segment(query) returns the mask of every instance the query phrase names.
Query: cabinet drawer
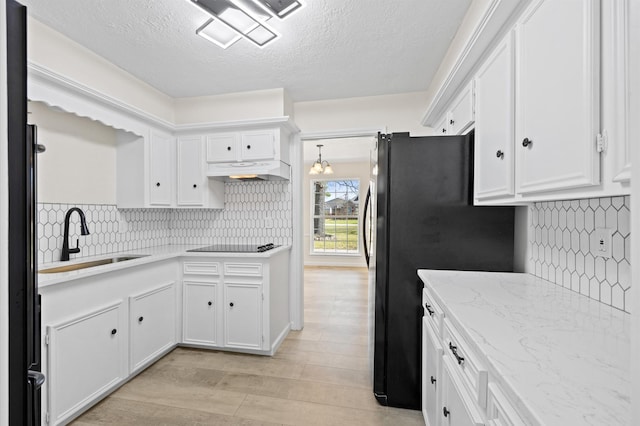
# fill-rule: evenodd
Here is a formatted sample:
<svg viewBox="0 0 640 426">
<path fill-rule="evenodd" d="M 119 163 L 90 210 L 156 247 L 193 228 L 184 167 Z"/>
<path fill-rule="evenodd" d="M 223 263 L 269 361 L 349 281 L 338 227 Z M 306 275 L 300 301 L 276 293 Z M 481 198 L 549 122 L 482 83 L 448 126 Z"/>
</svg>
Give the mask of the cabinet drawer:
<svg viewBox="0 0 640 426">
<path fill-rule="evenodd" d="M 495 426 L 524 426 L 525 424 L 499 387 L 496 383 L 489 383 L 488 388 L 487 413 L 488 425 Z"/>
<path fill-rule="evenodd" d="M 475 426 L 486 426 L 480 409 L 474 400 L 474 396 L 467 389 L 455 363 L 447 356 L 443 357 L 442 380 L 442 397 L 441 408 L 438 412 L 442 426 L 456 426 L 460 425 Z"/>
<path fill-rule="evenodd" d="M 458 368 L 459 372 L 471 393 L 472 393 L 480 407 L 485 408 L 487 399 L 487 386 L 488 372 L 475 353 L 471 350 L 470 345 L 466 342 L 449 321 L 448 319 L 444 319 L 444 330 L 445 358 L 451 359 Z"/>
<path fill-rule="evenodd" d="M 214 275 L 219 275 L 220 271 L 219 262 L 184 262 L 183 266 L 183 270 L 184 274 Z"/>
<path fill-rule="evenodd" d="M 243 276 L 262 277 L 262 263 L 239 263 L 225 262 L 224 266 L 224 270 L 225 276 Z"/>
<path fill-rule="evenodd" d="M 429 322 L 437 334 L 438 338 L 442 336 L 442 328 L 444 316 L 444 312 L 436 302 L 434 298 L 428 289 L 424 287 L 423 292 L 422 304 L 424 313 L 424 317 L 428 319 Z"/>
</svg>

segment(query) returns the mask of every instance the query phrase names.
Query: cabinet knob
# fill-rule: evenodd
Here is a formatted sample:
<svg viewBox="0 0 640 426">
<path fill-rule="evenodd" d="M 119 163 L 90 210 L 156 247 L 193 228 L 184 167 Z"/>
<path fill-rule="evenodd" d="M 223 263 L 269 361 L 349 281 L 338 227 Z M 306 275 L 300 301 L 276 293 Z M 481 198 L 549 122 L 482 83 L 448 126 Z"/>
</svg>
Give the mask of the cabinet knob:
<svg viewBox="0 0 640 426">
<path fill-rule="evenodd" d="M 251 149 L 251 145 L 247 145 L 247 149 Z"/>
<path fill-rule="evenodd" d="M 197 184 L 193 184 L 193 188 L 197 188 Z"/>
<path fill-rule="evenodd" d="M 449 123 L 451 125 L 453 125 L 455 122 L 452 118 Z"/>
<path fill-rule="evenodd" d="M 437 380 L 436 380 L 434 376 L 430 376 L 430 380 L 431 384 L 435 384 Z"/>
<path fill-rule="evenodd" d="M 429 315 L 429 316 L 433 316 L 434 312 L 434 309 L 433 311 L 432 306 L 427 303 L 424 304 L 425 308 L 427 311 Z"/>
<path fill-rule="evenodd" d="M 156 185 L 158 187 L 162 186 L 161 185 L 160 182 L 157 182 Z"/>
<path fill-rule="evenodd" d="M 231 151 L 231 147 L 229 145 L 227 148 L 228 151 Z"/>
<path fill-rule="evenodd" d="M 504 158 L 504 152 L 500 150 L 499 149 L 496 153 L 496 157 L 502 159 Z"/>
<path fill-rule="evenodd" d="M 446 128 L 443 128 L 442 131 L 442 133 L 446 133 Z"/>
<path fill-rule="evenodd" d="M 444 417 L 448 417 L 450 413 L 450 411 L 445 407 L 443 407 L 443 413 Z"/>
<path fill-rule="evenodd" d="M 142 317 L 141 315 L 138 319 L 139 322 L 142 322 L 144 319 L 143 315 Z"/>
<path fill-rule="evenodd" d="M 212 306 L 212 301 L 209 301 L 208 304 L 208 306 Z"/>
<path fill-rule="evenodd" d="M 234 303 L 232 302 L 228 305 L 231 307 L 235 306 L 234 305 Z"/>
<path fill-rule="evenodd" d="M 532 145 L 532 141 L 530 139 L 526 138 L 525 137 L 522 143 L 522 146 L 525 147 L 530 147 L 528 146 Z"/>
<path fill-rule="evenodd" d="M 115 335 L 117 333 L 117 329 L 112 329 L 111 334 L 111 335 Z"/>
</svg>

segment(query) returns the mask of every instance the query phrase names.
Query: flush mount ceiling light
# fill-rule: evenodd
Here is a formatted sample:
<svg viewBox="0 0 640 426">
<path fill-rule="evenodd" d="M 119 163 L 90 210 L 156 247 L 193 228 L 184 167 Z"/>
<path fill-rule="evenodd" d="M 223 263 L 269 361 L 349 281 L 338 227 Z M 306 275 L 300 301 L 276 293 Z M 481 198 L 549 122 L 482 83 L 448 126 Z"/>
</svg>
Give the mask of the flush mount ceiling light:
<svg viewBox="0 0 640 426">
<path fill-rule="evenodd" d="M 259 47 L 263 47 L 268 43 L 279 37 L 278 33 L 265 23 L 273 17 L 283 18 L 302 6 L 298 0 L 189 0 L 213 17 L 196 30 L 197 34 L 225 49 L 242 38 L 246 38 Z"/>
<path fill-rule="evenodd" d="M 319 150 L 319 157 L 312 166 L 309 171 L 309 175 L 326 174 L 334 174 L 331 166 L 326 160 L 322 160 L 321 152 L 322 144 L 318 144 L 317 146 Z"/>
</svg>

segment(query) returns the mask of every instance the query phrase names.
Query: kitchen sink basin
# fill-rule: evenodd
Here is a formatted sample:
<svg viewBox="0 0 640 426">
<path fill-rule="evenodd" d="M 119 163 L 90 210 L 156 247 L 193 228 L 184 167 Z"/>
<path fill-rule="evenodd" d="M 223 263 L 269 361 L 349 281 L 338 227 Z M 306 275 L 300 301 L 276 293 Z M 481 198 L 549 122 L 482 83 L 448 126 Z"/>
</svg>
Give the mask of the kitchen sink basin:
<svg viewBox="0 0 640 426">
<path fill-rule="evenodd" d="M 51 273 L 57 273 L 73 271 L 104 265 L 126 261 L 141 258 L 147 255 L 132 255 L 130 256 L 120 256 L 92 261 L 66 265 L 60 266 L 39 270 L 38 273 L 46 274 Z"/>
</svg>

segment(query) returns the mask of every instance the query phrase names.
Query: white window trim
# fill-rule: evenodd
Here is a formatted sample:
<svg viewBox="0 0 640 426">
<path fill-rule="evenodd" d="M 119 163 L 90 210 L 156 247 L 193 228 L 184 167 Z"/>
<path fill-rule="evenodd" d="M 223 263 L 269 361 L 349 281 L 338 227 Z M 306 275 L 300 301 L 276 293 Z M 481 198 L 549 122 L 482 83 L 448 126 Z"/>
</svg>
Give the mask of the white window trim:
<svg viewBox="0 0 640 426">
<path fill-rule="evenodd" d="M 311 176 L 309 183 L 309 209 L 307 213 L 310 219 L 309 228 L 309 243 L 308 248 L 310 256 L 315 256 L 328 257 L 332 256 L 341 257 L 358 257 L 362 256 L 362 245 L 360 239 L 361 235 L 360 234 L 361 230 L 360 228 L 363 219 L 361 209 L 362 211 L 361 188 L 361 177 L 325 177 L 321 175 L 316 176 Z M 347 181 L 350 180 L 358 181 L 358 226 L 357 253 L 351 253 L 329 252 L 328 253 L 314 252 L 313 245 L 314 228 L 313 223 L 314 217 L 313 213 L 314 209 L 314 182 L 319 181 Z"/>
</svg>

